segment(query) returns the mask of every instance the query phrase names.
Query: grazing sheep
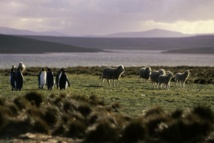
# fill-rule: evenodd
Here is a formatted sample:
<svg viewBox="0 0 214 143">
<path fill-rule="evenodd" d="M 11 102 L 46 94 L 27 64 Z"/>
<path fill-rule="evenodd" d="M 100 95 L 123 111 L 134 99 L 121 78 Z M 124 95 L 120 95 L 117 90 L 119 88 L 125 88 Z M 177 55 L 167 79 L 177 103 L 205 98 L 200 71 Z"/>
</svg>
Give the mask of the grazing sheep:
<svg viewBox="0 0 214 143">
<path fill-rule="evenodd" d="M 24 62 L 20 62 L 18 66 L 19 69 L 21 69 L 21 72 L 24 72 L 26 68 L 26 66 L 22 63 Z"/>
<path fill-rule="evenodd" d="M 111 79 L 113 79 L 113 84 L 115 85 L 115 81 L 114 80 L 118 80 L 117 81 L 116 85 L 117 83 L 118 85 L 119 79 L 121 76 L 125 71 L 124 67 L 125 66 L 121 65 L 116 68 L 107 68 L 103 70 L 103 73 L 101 77 L 102 81 L 102 84 L 106 78 L 108 82 L 109 87 L 110 85 L 111 87 L 110 80 Z"/>
<path fill-rule="evenodd" d="M 165 84 L 165 88 L 169 89 L 170 87 L 170 82 L 173 77 L 173 75 L 169 70 L 166 75 L 160 75 L 158 78 L 158 87 L 160 88 L 162 84 Z"/>
<path fill-rule="evenodd" d="M 140 79 L 144 78 L 147 82 L 148 81 L 150 77 L 151 73 L 151 68 L 149 67 L 143 67 L 145 68 L 141 68 L 139 73 Z"/>
<path fill-rule="evenodd" d="M 153 84 L 154 88 L 157 83 L 158 85 L 158 77 L 161 75 L 165 75 L 165 70 L 163 69 L 158 70 L 160 71 L 153 71 L 150 76 L 152 82 L 154 82 L 154 86 Z"/>
<path fill-rule="evenodd" d="M 182 87 L 185 87 L 185 83 L 188 78 L 190 74 L 190 71 L 189 70 L 185 70 L 184 73 L 176 73 L 175 78 L 176 86 L 178 81 L 179 82 L 181 86 L 182 83 Z"/>
<path fill-rule="evenodd" d="M 46 84 L 47 74 L 45 70 L 46 69 L 42 69 L 39 74 L 38 77 L 38 83 L 39 89 L 43 89 Z"/>
</svg>

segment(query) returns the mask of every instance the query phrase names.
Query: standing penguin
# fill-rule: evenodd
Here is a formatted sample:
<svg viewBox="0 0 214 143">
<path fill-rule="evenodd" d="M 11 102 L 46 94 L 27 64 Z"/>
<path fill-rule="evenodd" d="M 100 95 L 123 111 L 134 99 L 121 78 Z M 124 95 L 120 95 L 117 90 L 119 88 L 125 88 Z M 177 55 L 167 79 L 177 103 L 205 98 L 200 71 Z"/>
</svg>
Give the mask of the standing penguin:
<svg viewBox="0 0 214 143">
<path fill-rule="evenodd" d="M 58 78 L 58 82 L 60 90 L 63 89 L 67 89 L 65 88 L 70 87 L 70 83 L 67 76 L 66 71 L 63 69 L 62 68 Z"/>
<path fill-rule="evenodd" d="M 58 71 L 56 75 L 56 86 L 58 90 L 59 84 L 59 76 L 63 69 L 62 69 Z"/>
<path fill-rule="evenodd" d="M 54 81 L 53 73 L 50 68 L 49 68 L 47 72 L 47 87 L 49 90 L 53 89 Z"/>
<path fill-rule="evenodd" d="M 23 86 L 24 81 L 24 77 L 22 73 L 20 68 L 18 68 L 16 72 L 15 79 L 16 90 L 21 90 Z"/>
<path fill-rule="evenodd" d="M 20 62 L 18 65 L 18 68 L 21 69 L 22 74 L 25 70 L 26 68 L 26 66 L 22 63 L 24 62 Z"/>
<path fill-rule="evenodd" d="M 16 82 L 15 84 L 16 76 L 16 66 L 14 65 L 13 64 L 10 72 L 10 81 L 12 89 L 11 90 L 17 89 L 16 88 Z"/>
<path fill-rule="evenodd" d="M 43 89 L 46 84 L 47 74 L 45 70 L 45 69 L 42 68 L 42 69 L 39 74 L 38 77 L 38 83 L 39 89 Z"/>
</svg>

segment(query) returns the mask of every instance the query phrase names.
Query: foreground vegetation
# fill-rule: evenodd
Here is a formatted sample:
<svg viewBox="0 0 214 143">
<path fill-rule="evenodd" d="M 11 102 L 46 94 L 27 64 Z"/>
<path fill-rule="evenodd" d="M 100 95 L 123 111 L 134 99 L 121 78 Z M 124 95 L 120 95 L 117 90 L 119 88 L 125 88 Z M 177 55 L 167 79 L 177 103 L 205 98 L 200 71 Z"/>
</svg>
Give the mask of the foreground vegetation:
<svg viewBox="0 0 214 143">
<path fill-rule="evenodd" d="M 160 89 L 155 89 L 150 82 L 146 83 L 140 80 L 138 76 L 139 67 L 127 67 L 125 73 L 122 77 L 118 86 L 113 86 L 109 87 L 106 82 L 102 85 L 99 78 L 104 67 L 75 67 L 66 69 L 71 83 L 71 87 L 65 90 L 59 90 L 55 89 L 51 91 L 46 89 L 42 90 L 38 90 L 37 79 L 37 74 L 41 68 L 28 68 L 24 74 L 25 78 L 25 83 L 22 91 L 10 91 L 9 79 L 8 75 L 9 69 L 2 70 L 0 89 L 1 96 L 0 101 L 0 133 L 2 138 L 18 138 L 22 134 L 29 133 L 40 133 L 49 135 L 53 138 L 57 136 L 67 137 L 73 141 L 80 142 L 102 142 L 106 141 L 113 142 L 134 142 L 138 141 L 155 142 L 210 142 L 214 140 L 213 133 L 214 112 L 213 79 L 213 73 L 214 69 L 211 67 L 152 67 L 154 69 L 164 68 L 173 72 L 181 72 L 185 69 L 190 69 L 191 75 L 187 83 L 185 88 L 177 87 L 173 81 L 170 90 Z M 58 69 L 53 69 L 55 73 Z"/>
</svg>

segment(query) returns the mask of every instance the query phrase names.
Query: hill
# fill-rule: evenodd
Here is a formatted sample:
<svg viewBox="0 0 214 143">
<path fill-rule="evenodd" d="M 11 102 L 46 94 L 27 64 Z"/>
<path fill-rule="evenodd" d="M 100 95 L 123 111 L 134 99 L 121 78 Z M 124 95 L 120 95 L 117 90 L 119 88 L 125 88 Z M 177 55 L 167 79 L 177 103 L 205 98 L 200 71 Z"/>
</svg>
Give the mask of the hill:
<svg viewBox="0 0 214 143">
<path fill-rule="evenodd" d="M 0 35 L 0 53 L 41 53 L 60 52 L 99 52 L 103 50 L 91 48 L 85 48 L 77 46 L 62 44 L 64 43 L 57 43 L 53 42 L 43 41 L 32 39 L 30 39 L 22 37 L 5 35 Z"/>
<path fill-rule="evenodd" d="M 44 35 L 49 36 L 47 35 L 56 36 L 66 36 L 66 34 L 54 31 L 38 32 L 33 31 L 29 30 L 24 30 L 11 28 L 5 27 L 0 27 L 0 34 L 11 35 L 42 35 L 46 36 Z"/>
<path fill-rule="evenodd" d="M 169 50 L 163 53 L 175 53 L 190 54 L 214 54 L 214 47 L 206 47 L 202 48 L 193 48 L 183 49 Z"/>
<path fill-rule="evenodd" d="M 166 51 L 171 50 L 188 49 L 203 48 L 201 49 L 208 47 L 214 47 L 214 35 L 203 35 L 199 36 L 188 37 L 178 38 L 100 38 L 92 37 L 94 38 L 82 37 L 64 37 L 44 36 L 26 36 L 24 37 L 34 39 L 53 42 L 61 43 L 69 45 L 73 45 L 83 47 L 89 48 L 91 47 L 104 50 L 107 49 L 113 49 L 140 50 L 162 50 Z M 194 53 L 194 50 L 190 52 Z"/>
<path fill-rule="evenodd" d="M 191 35 L 188 35 L 178 32 L 166 30 L 158 29 L 153 29 L 151 30 L 139 32 L 130 32 L 116 33 L 103 36 L 104 37 L 115 37 L 126 38 L 124 37 L 129 38 L 155 38 L 160 37 L 158 38 L 163 37 L 161 38 L 166 37 L 186 37 Z"/>
</svg>

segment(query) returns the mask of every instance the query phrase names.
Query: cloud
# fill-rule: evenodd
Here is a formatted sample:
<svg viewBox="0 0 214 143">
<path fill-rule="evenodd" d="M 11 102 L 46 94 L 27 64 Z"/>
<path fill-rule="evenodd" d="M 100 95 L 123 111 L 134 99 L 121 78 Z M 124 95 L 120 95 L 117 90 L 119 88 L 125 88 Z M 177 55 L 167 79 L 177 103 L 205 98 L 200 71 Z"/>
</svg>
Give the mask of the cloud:
<svg viewBox="0 0 214 143">
<path fill-rule="evenodd" d="M 154 26 L 165 27 L 159 23 L 164 23 L 169 27 L 176 29 L 176 27 L 180 21 L 188 25 L 199 25 L 194 23 L 201 21 L 204 23 L 214 19 L 213 9 L 214 5 L 214 0 L 30 0 L 1 0 L 1 4 L 0 6 L 1 12 L 0 16 L 1 20 L 0 26 L 4 26 L 39 31 L 47 31 L 51 30 L 75 34 L 104 34 L 123 31 L 133 31 L 149 29 Z M 177 28 L 179 30 L 183 30 L 186 28 Z M 152 20 L 153 24 L 149 25 Z"/>
</svg>

